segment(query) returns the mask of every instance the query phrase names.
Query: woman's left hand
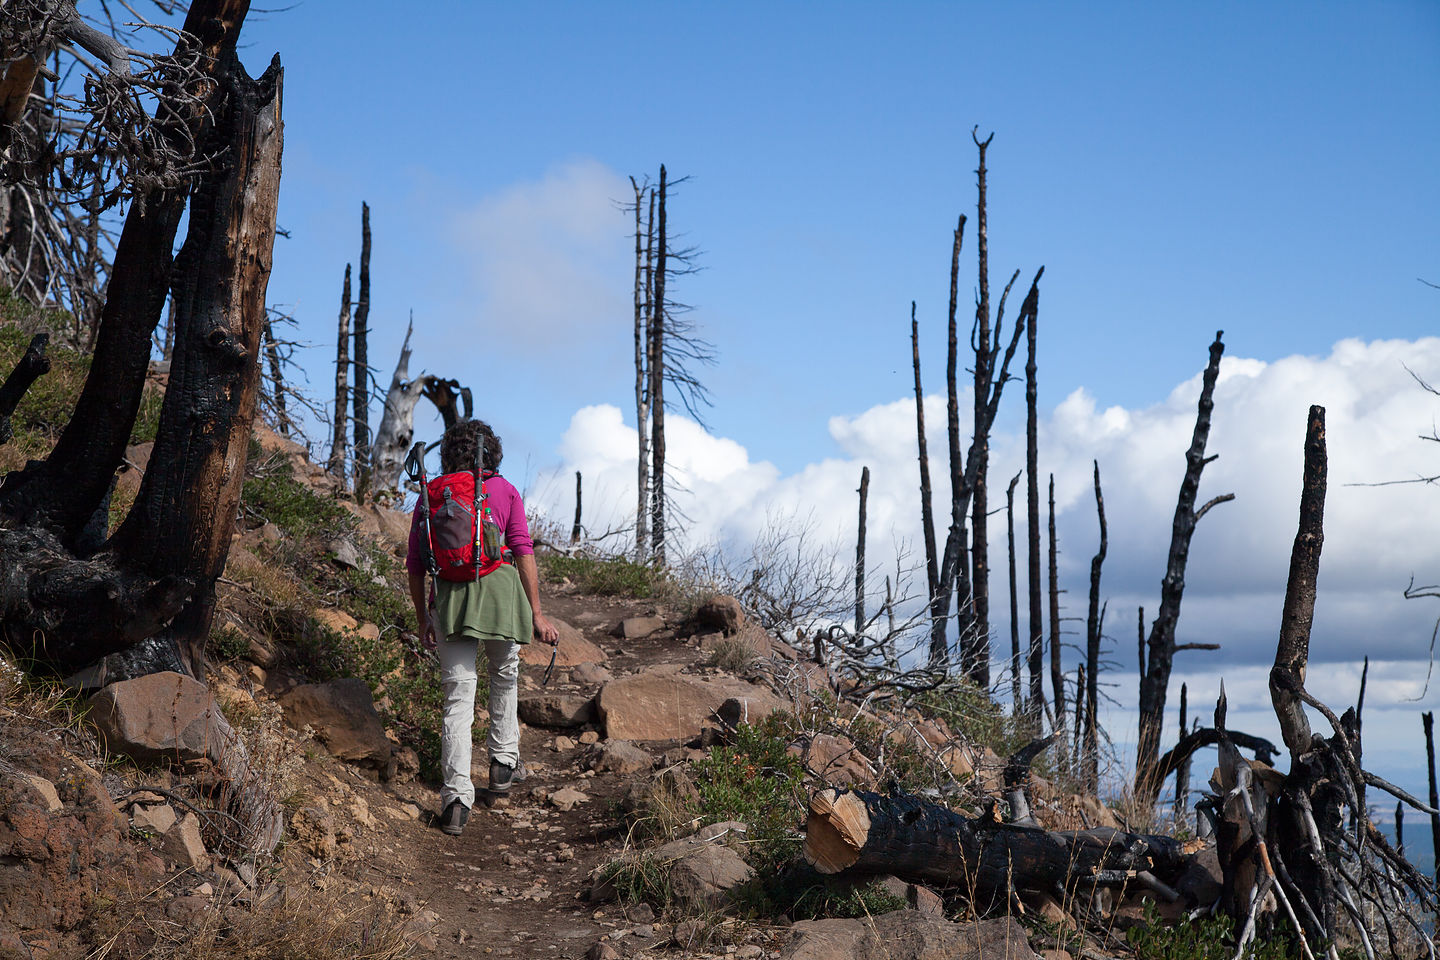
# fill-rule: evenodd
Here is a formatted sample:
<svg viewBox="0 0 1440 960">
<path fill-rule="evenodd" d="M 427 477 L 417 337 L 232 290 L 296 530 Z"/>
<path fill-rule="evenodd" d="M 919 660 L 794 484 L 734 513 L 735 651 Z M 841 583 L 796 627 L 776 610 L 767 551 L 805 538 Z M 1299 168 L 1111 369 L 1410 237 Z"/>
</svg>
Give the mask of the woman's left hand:
<svg viewBox="0 0 1440 960">
<path fill-rule="evenodd" d="M 533 623 L 535 637 L 540 640 L 553 646 L 558 644 L 558 630 L 549 619 L 542 615 L 535 615 Z"/>
</svg>

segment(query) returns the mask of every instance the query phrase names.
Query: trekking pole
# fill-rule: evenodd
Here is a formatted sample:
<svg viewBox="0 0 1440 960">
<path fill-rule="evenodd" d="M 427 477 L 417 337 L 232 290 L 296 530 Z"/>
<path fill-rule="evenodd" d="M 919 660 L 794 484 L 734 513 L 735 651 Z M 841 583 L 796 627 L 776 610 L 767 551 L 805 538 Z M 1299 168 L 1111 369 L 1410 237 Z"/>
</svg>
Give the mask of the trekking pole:
<svg viewBox="0 0 1440 960">
<path fill-rule="evenodd" d="M 424 466 L 425 444 L 418 441 L 412 448 L 405 461 L 404 468 L 410 480 L 420 485 L 420 508 L 424 518 L 426 534 L 426 571 L 433 576 L 438 574 L 438 565 L 434 554 L 430 523 L 430 513 L 428 499 L 427 479 Z"/>
</svg>

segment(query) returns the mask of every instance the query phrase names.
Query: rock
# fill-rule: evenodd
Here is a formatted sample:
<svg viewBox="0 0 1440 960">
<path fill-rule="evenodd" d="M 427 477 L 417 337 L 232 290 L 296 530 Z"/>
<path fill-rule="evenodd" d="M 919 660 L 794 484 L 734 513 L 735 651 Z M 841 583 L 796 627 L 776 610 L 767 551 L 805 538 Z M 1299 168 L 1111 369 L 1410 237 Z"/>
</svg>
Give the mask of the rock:
<svg viewBox="0 0 1440 960">
<path fill-rule="evenodd" d="M 320 860 L 327 860 L 334 856 L 337 847 L 334 819 L 323 806 L 313 804 L 300 807 L 290 819 L 290 831 L 292 840 L 304 850 Z"/>
<path fill-rule="evenodd" d="M 647 617 L 630 617 L 619 622 L 611 631 L 612 636 L 628 640 L 641 639 L 659 631 L 665 627 L 663 619 L 653 616 Z"/>
<path fill-rule="evenodd" d="M 673 894 L 679 899 L 695 906 L 717 908 L 725 905 L 731 889 L 751 879 L 755 873 L 738 853 L 723 845 L 684 839 L 665 844 L 650 855 L 666 866 Z"/>
<path fill-rule="evenodd" d="M 577 745 L 576 741 L 567 736 L 561 735 L 555 737 L 552 745 L 555 752 L 565 752 L 575 749 Z"/>
<path fill-rule="evenodd" d="M 312 611 L 311 617 L 322 627 L 329 630 L 344 633 L 353 633 L 359 626 L 359 622 L 345 611 L 333 608 L 317 608 Z"/>
<path fill-rule="evenodd" d="M 550 621 L 557 629 L 559 636 L 557 645 L 554 649 L 556 657 L 555 662 L 557 668 L 571 668 L 581 664 L 602 662 L 606 656 L 598 646 L 584 637 L 580 631 L 563 620 L 550 616 Z M 520 655 L 523 662 L 545 668 L 550 662 L 552 649 L 549 644 L 532 642 L 521 645 Z"/>
<path fill-rule="evenodd" d="M 649 904 L 642 901 L 627 907 L 625 911 L 626 918 L 630 921 L 639 924 L 653 924 L 656 918 L 654 910 Z"/>
<path fill-rule="evenodd" d="M 209 897 L 195 895 L 176 896 L 165 904 L 165 914 L 167 918 L 183 926 L 194 922 L 195 918 L 210 908 Z"/>
<path fill-rule="evenodd" d="M 549 795 L 548 802 L 563 813 L 572 810 L 576 805 L 589 801 L 589 796 L 571 787 L 564 787 Z"/>
<path fill-rule="evenodd" d="M 338 539 L 330 542 L 325 549 L 333 555 L 334 562 L 343 567 L 352 569 L 360 567 L 361 557 L 354 543 L 348 539 Z"/>
<path fill-rule="evenodd" d="M 19 776 L 36 793 L 41 797 L 47 812 L 56 813 L 63 810 L 63 804 L 53 783 L 46 778 L 21 772 Z"/>
<path fill-rule="evenodd" d="M 587 960 L 618 960 L 622 956 L 615 948 L 605 941 L 598 941 L 590 947 L 585 956 Z"/>
<path fill-rule="evenodd" d="M 551 728 L 566 728 L 582 726 L 593 721 L 595 715 L 593 699 L 556 693 L 525 696 L 518 700 L 518 713 L 520 720 L 531 726 Z"/>
<path fill-rule="evenodd" d="M 246 658 L 252 664 L 267 670 L 274 667 L 277 661 L 276 653 L 266 642 L 254 637 L 249 637 Z"/>
<path fill-rule="evenodd" d="M 678 739 L 688 739 L 698 736 L 705 724 L 725 701 L 734 698 L 743 701 L 744 711 L 750 722 L 754 723 L 783 705 L 777 696 L 764 688 L 730 677 L 705 678 L 681 674 L 672 670 L 653 670 L 605 683 L 596 699 L 599 716 L 604 724 L 607 738 L 638 741 Z"/>
<path fill-rule="evenodd" d="M 579 663 L 572 668 L 570 674 L 572 682 L 583 685 L 592 686 L 598 686 L 612 679 L 613 675 L 609 669 L 597 663 Z"/>
<path fill-rule="evenodd" d="M 736 598 L 726 595 L 720 595 L 706 600 L 697 608 L 690 621 L 691 631 L 695 633 L 718 632 L 728 636 L 739 632 L 746 619 L 742 605 Z"/>
<path fill-rule="evenodd" d="M 628 814 L 641 814 L 658 809 L 675 811 L 687 808 L 700 801 L 700 793 L 682 766 L 670 766 L 644 779 L 632 782 L 621 799 L 621 808 Z"/>
<path fill-rule="evenodd" d="M 208 688 L 194 679 L 175 672 L 161 672 L 111 684 L 92 697 L 90 717 L 107 749 L 143 763 L 165 760 L 184 761 L 216 756 L 230 740 L 228 729 Z"/>
<path fill-rule="evenodd" d="M 625 776 L 654 768 L 654 759 L 650 754 L 630 743 L 622 740 L 611 740 L 596 747 L 589 763 L 590 769 L 600 773 L 609 772 Z"/>
<path fill-rule="evenodd" d="M 177 816 L 173 808 L 168 804 L 163 804 L 148 806 L 137 806 L 132 810 L 131 825 L 136 829 L 160 835 L 167 833 L 176 822 Z"/>
<path fill-rule="evenodd" d="M 180 866 L 203 870 L 209 866 L 210 858 L 202 840 L 200 822 L 198 816 L 192 812 L 188 812 L 163 836 L 161 849 L 166 858 Z"/>
<path fill-rule="evenodd" d="M 943 957 L 952 960 L 1029 960 L 1034 957 L 1024 930 L 1013 918 L 1007 917 L 971 923 L 955 923 L 909 909 L 863 919 L 834 919 L 801 921 L 792 925 L 780 955 L 785 960 L 927 960 Z"/>
<path fill-rule="evenodd" d="M 376 771 L 382 780 L 390 780 L 397 767 L 392 746 L 386 736 L 367 684 L 356 678 L 345 678 L 324 683 L 299 685 L 280 699 L 286 722 L 297 730 L 310 725 L 318 739 L 332 755 Z"/>
<path fill-rule="evenodd" d="M 599 742 L 599 734 L 592 730 L 587 730 L 580 734 L 579 739 L 579 744 L 591 745 Z"/>
<path fill-rule="evenodd" d="M 1039 950 L 1037 956 L 1044 960 L 1073 960 L 1072 954 L 1065 950 L 1050 948 Z"/>
<path fill-rule="evenodd" d="M 748 825 L 739 821 L 724 821 L 701 827 L 695 834 L 693 839 L 699 842 L 711 843 L 716 842 L 725 844 L 738 852 L 742 851 L 744 842 L 748 833 Z"/>
</svg>

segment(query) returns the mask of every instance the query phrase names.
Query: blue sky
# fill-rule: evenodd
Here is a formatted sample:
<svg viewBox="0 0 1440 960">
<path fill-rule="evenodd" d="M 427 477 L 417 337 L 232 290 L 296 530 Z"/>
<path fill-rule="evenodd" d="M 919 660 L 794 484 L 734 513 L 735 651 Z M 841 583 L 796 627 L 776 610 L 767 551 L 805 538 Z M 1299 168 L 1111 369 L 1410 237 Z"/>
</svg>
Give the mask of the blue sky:
<svg viewBox="0 0 1440 960">
<path fill-rule="evenodd" d="M 970 215 L 959 290 L 963 330 L 974 307 L 974 126 L 996 135 L 989 154 L 991 289 L 1019 268 L 1021 290 L 1042 263 L 1039 365 L 1042 461 L 1056 473 L 1066 615 L 1081 614 L 1095 525 L 1089 487 L 1092 456 L 1105 474 L 1111 543 L 1107 567 L 1118 703 L 1109 725 L 1122 746 L 1132 721 L 1135 605 L 1153 612 L 1206 346 L 1224 328 L 1227 357 L 1203 497 L 1233 490 L 1238 499 L 1207 516 L 1195 541 L 1179 640 L 1224 642 L 1219 655 L 1182 655 L 1171 697 L 1188 678 L 1192 704 L 1206 704 L 1225 678 L 1236 723 L 1273 736 L 1262 665 L 1272 654 L 1298 492 L 1300 443 L 1309 402 L 1331 407 L 1332 484 L 1314 651 L 1316 692 L 1338 705 L 1353 699 L 1361 655 L 1374 656 L 1366 755 L 1398 781 L 1417 788 L 1416 714 L 1440 700 L 1422 681 L 1434 608 L 1397 599 L 1409 574 L 1434 583 L 1435 491 L 1345 485 L 1434 473 L 1432 447 L 1415 439 L 1440 420 L 1440 403 L 1412 384 L 1406 365 L 1440 383 L 1440 294 L 1416 278 L 1440 282 L 1440 7 L 1432 3 L 431 4 L 403 16 L 392 3 L 308 3 L 251 19 L 245 56 L 256 70 L 277 49 L 286 65 L 286 141 L 278 242 L 268 298 L 296 313 L 314 395 L 328 396 L 341 273 L 359 254 L 359 202 L 370 202 L 374 235 L 371 357 L 385 386 L 411 309 L 418 325 L 412 368 L 462 380 L 506 441 L 507 469 L 539 510 L 567 511 L 574 469 L 585 469 L 587 511 L 621 520 L 634 495 L 629 222 L 616 206 L 630 195 L 626 175 L 690 176 L 670 201 L 671 229 L 702 250 L 702 271 L 674 289 L 717 350 L 708 433 L 672 426 L 674 469 L 691 496 L 692 541 L 743 544 L 772 510 L 812 517 L 842 557 L 853 545 L 853 496 L 861 464 L 872 466 L 871 540 L 917 542 L 908 304 L 919 302 L 932 456 L 943 450 L 944 327 L 951 231 L 958 213 Z M 994 476 L 1015 472 L 1024 389 L 1012 385 L 996 428 Z M 1003 607 L 1003 554 L 994 552 L 992 592 Z M 439 435 L 422 400 L 419 434 Z"/>
<path fill-rule="evenodd" d="M 486 339 L 524 401 L 487 405 L 515 451 L 544 464 L 576 406 L 628 395 L 628 246 L 624 216 L 596 216 L 555 239 L 605 276 L 610 296 L 576 301 L 541 343 L 512 336 L 524 311 L 485 310 L 485 292 L 466 285 L 488 241 L 466 215 L 509 190 L 540 183 L 572 164 L 591 164 L 618 177 L 667 169 L 692 178 L 671 202 L 671 223 L 702 249 L 705 271 L 678 286 L 722 360 L 706 377 L 716 401 L 708 423 L 786 470 L 832 452 L 825 421 L 902 395 L 908 385 L 908 303 L 918 300 L 929 385 L 940 388 L 950 231 L 958 212 L 971 214 L 966 250 L 974 252 L 974 126 L 997 133 L 990 154 L 992 284 L 1043 264 L 1041 399 L 1053 403 L 1084 383 L 1106 404 L 1153 401 L 1202 365 L 1209 337 L 1222 326 L 1235 353 L 1263 359 L 1325 351 L 1342 336 L 1415 336 L 1432 329 L 1440 298 L 1415 280 L 1440 274 L 1435 157 L 1440 154 L 1440 9 L 1432 4 L 1223 4 L 1189 8 L 1134 4 L 447 4 L 398 17 L 392 4 L 347 3 L 345 18 L 313 0 L 248 25 L 248 60 L 279 50 L 286 65 L 287 139 L 280 220 L 294 235 L 278 247 L 270 299 L 295 305 L 323 382 L 344 262 L 358 259 L 358 203 L 368 199 L 375 228 L 373 346 L 386 382 L 409 309 L 416 310 L 418 365 L 472 382 L 482 376 L 475 336 Z M 962 258 L 961 315 L 974 292 L 974 260 Z"/>
</svg>

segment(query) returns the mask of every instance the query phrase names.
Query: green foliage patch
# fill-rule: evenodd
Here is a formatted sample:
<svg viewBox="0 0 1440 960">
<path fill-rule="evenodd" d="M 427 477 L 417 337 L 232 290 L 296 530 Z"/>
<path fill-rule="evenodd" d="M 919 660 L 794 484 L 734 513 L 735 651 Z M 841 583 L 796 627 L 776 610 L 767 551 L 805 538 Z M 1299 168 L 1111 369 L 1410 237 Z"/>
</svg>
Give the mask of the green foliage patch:
<svg viewBox="0 0 1440 960">
<path fill-rule="evenodd" d="M 589 556 L 546 555 L 538 559 L 542 577 L 548 582 L 557 583 L 568 578 L 583 591 L 594 595 L 648 598 L 654 595 L 659 585 L 660 575 L 651 567 L 625 559 L 605 559 Z"/>
<path fill-rule="evenodd" d="M 342 536 L 355 531 L 358 522 L 338 502 L 318 494 L 294 478 L 292 463 L 280 453 L 257 463 L 253 462 L 244 483 L 242 498 L 246 512 L 252 516 L 274 524 L 292 539 L 299 541 L 315 536 Z"/>
<path fill-rule="evenodd" d="M 1153 903 L 1147 903 L 1142 923 L 1130 929 L 1125 936 L 1137 960 L 1229 960 L 1234 954 L 1235 933 L 1233 919 L 1223 914 L 1186 920 L 1168 927 L 1160 917 Z M 1299 955 L 1298 948 L 1289 937 L 1257 938 L 1247 956 L 1257 960 L 1295 960 Z"/>
</svg>

